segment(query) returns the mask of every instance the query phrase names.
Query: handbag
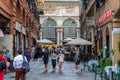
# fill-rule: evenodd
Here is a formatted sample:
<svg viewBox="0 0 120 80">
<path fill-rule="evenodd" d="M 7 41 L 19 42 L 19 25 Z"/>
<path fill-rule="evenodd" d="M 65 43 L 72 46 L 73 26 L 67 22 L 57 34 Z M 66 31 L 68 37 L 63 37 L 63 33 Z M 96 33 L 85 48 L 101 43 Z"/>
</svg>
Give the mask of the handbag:
<svg viewBox="0 0 120 80">
<path fill-rule="evenodd" d="M 7 65 L 6 67 L 6 62 L 2 60 L 0 60 L 0 71 L 4 71 L 2 70 L 6 69 Z"/>
<path fill-rule="evenodd" d="M 22 67 L 23 72 L 22 70 L 23 73 L 27 73 L 31 70 L 30 69 L 28 62 L 25 60 L 25 56 L 23 56 L 23 60 Z"/>
</svg>

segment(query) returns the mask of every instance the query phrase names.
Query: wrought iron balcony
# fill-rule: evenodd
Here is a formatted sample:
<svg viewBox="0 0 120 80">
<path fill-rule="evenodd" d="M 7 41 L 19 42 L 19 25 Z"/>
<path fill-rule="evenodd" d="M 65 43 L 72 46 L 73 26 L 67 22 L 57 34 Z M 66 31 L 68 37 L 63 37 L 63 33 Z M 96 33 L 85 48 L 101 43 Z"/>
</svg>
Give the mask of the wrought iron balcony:
<svg viewBox="0 0 120 80">
<path fill-rule="evenodd" d="M 26 0 L 27 4 L 28 2 L 29 7 L 34 15 L 34 16 L 39 23 L 39 12 L 38 12 L 36 4 L 34 0 Z"/>
</svg>

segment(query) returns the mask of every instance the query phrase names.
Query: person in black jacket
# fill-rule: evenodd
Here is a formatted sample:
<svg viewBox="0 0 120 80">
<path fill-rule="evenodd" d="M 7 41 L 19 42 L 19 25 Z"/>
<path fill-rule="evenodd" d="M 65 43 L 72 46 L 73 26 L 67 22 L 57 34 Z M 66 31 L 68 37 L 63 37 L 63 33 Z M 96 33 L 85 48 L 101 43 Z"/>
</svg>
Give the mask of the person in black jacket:
<svg viewBox="0 0 120 80">
<path fill-rule="evenodd" d="M 41 46 L 37 46 L 35 49 L 34 60 L 38 60 L 36 59 L 41 58 L 42 54 L 42 51 Z"/>
</svg>

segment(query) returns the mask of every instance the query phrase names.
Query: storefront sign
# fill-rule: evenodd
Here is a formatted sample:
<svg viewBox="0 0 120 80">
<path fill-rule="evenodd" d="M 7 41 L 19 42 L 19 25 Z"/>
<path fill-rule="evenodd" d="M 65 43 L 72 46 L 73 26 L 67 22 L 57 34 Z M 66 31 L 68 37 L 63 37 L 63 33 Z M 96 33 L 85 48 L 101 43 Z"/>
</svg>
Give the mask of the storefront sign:
<svg viewBox="0 0 120 80">
<path fill-rule="evenodd" d="M 115 33 L 120 34 L 120 28 L 113 28 L 113 33 Z"/>
<path fill-rule="evenodd" d="M 21 27 L 20 23 L 16 21 L 16 25 L 15 29 L 20 32 L 21 32 Z"/>
<path fill-rule="evenodd" d="M 112 10 L 110 10 L 108 11 L 99 18 L 99 23 L 100 23 L 106 20 L 107 19 L 112 16 Z"/>
<path fill-rule="evenodd" d="M 22 32 L 25 36 L 26 34 L 26 30 L 23 26 L 22 28 Z"/>
</svg>

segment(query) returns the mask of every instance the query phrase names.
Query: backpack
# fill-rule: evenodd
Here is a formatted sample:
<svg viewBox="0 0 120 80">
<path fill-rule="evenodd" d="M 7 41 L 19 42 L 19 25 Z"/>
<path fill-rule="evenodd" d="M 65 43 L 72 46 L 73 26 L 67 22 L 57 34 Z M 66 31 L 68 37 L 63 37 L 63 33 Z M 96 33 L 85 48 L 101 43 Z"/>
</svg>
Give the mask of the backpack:
<svg viewBox="0 0 120 80">
<path fill-rule="evenodd" d="M 5 62 L 2 60 L 0 60 L 0 71 L 4 70 L 5 68 L 6 70 L 6 66 L 7 67 Z"/>
<path fill-rule="evenodd" d="M 23 72 L 24 74 L 30 71 L 30 68 L 28 62 L 26 61 L 24 55 L 23 57 L 23 61 L 22 66 Z"/>
</svg>

